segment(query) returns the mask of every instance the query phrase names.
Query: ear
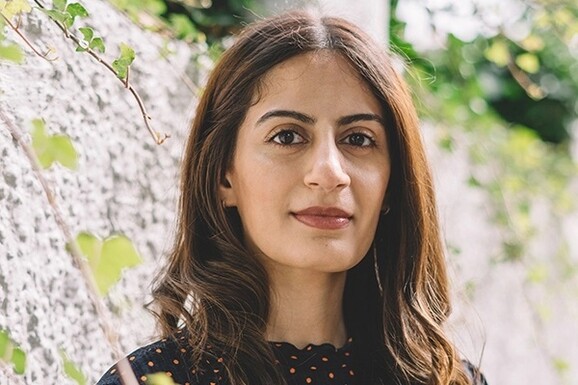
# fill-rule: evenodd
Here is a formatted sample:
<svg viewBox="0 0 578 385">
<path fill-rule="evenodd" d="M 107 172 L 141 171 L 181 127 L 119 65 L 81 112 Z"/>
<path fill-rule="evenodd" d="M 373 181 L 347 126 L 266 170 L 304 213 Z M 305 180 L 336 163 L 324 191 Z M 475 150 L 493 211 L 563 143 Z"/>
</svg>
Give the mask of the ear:
<svg viewBox="0 0 578 385">
<path fill-rule="evenodd" d="M 224 177 L 220 182 L 219 187 L 219 197 L 221 202 L 224 207 L 233 207 L 237 206 L 237 199 L 234 186 L 231 181 L 232 179 L 230 171 L 227 171 Z"/>
</svg>

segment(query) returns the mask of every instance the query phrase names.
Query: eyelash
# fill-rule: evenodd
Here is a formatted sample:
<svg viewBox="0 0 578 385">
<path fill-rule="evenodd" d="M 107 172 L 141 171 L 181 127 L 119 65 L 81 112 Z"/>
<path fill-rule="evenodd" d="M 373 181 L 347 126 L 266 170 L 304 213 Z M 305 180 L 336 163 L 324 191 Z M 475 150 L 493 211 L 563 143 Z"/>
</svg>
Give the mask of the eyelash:
<svg viewBox="0 0 578 385">
<path fill-rule="evenodd" d="M 300 134 L 295 130 L 288 129 L 284 129 L 277 132 L 268 139 L 268 142 L 281 147 L 289 147 L 299 145 L 304 143 L 307 141 L 302 137 L 304 136 Z M 291 133 L 297 136 L 302 138 L 303 141 L 297 143 L 285 144 L 277 142 L 275 139 L 280 135 L 286 133 Z M 355 135 L 361 135 L 364 139 L 368 139 L 370 143 L 366 145 L 362 145 L 362 146 L 345 143 L 350 145 L 353 147 L 365 148 L 368 147 L 376 147 L 376 142 L 374 138 L 362 132 L 353 132 L 348 135 L 341 142 L 343 143 L 346 139 L 351 137 Z"/>
</svg>

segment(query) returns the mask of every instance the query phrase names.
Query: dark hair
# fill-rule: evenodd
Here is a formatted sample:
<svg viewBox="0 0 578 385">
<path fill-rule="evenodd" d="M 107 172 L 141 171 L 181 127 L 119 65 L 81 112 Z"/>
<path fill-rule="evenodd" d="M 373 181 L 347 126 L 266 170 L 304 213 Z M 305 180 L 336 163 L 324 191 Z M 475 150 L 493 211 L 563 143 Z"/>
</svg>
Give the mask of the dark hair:
<svg viewBox="0 0 578 385">
<path fill-rule="evenodd" d="M 392 171 L 387 193 L 390 212 L 380 218 L 372 249 L 359 264 L 348 272 L 344 296 L 344 312 L 348 332 L 354 341 L 362 384 L 469 384 L 452 344 L 444 334 L 443 327 L 450 309 L 444 254 L 440 238 L 433 188 L 412 100 L 403 80 L 394 68 L 391 57 L 356 26 L 340 18 L 318 17 L 305 12 L 291 12 L 254 23 L 245 28 L 236 41 L 222 56 L 211 74 L 198 106 L 187 144 L 183 163 L 179 221 L 175 244 L 167 268 L 158 276 L 153 295 L 162 334 L 168 337 L 183 326 L 187 329 L 195 362 L 200 362 L 209 345 L 221 350 L 228 358 L 227 370 L 231 384 L 260 385 L 285 383 L 274 364 L 273 353 L 264 336 L 269 309 L 269 282 L 264 266 L 244 247 L 242 230 L 236 210 L 222 208 L 219 197 L 219 187 L 232 160 L 238 131 L 266 73 L 279 63 L 303 53 L 329 50 L 345 58 L 381 104 L 385 116 Z"/>
</svg>

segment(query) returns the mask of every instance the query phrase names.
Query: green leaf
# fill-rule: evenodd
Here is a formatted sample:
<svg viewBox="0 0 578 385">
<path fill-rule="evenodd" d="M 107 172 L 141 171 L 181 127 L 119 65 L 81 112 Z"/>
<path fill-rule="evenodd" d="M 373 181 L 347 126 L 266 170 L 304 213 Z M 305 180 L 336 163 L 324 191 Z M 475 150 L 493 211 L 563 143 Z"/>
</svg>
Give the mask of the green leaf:
<svg viewBox="0 0 578 385">
<path fill-rule="evenodd" d="M 15 44 L 11 44 L 5 45 L 1 44 L 0 47 L 0 60 L 6 60 L 11 61 L 15 63 L 22 63 L 24 60 L 24 54 L 22 50 L 19 46 Z"/>
<path fill-rule="evenodd" d="M 26 353 L 12 341 L 7 330 L 0 330 L 0 360 L 12 364 L 14 368 L 15 373 L 20 374 L 24 374 L 26 367 Z"/>
<path fill-rule="evenodd" d="M 103 241 L 89 233 L 80 233 L 76 238 L 82 252 L 88 260 L 90 266 L 100 293 L 103 296 L 107 294 L 110 288 L 120 280 L 123 268 L 134 267 L 142 262 L 141 258 L 131 241 L 123 235 L 115 235 L 107 238 Z"/>
<path fill-rule="evenodd" d="M 92 41 L 94 33 L 93 29 L 89 27 L 80 27 L 79 30 L 82 34 L 84 39 L 87 43 L 91 41 Z"/>
<path fill-rule="evenodd" d="M 66 12 L 68 12 L 73 18 L 78 17 L 88 17 L 89 15 L 88 11 L 79 3 L 72 3 L 67 6 L 66 7 Z"/>
<path fill-rule="evenodd" d="M 14 366 L 14 371 L 18 374 L 24 374 L 26 367 L 26 353 L 21 349 L 17 347 L 13 350 L 12 356 L 12 360 L 11 360 Z"/>
<path fill-rule="evenodd" d="M 3 330 L 0 329 L 0 360 L 7 360 L 11 357 L 6 357 L 9 349 L 8 349 L 11 345 L 10 339 L 7 331 Z"/>
<path fill-rule="evenodd" d="M 54 156 L 56 161 L 57 161 L 63 166 L 72 170 L 76 169 L 77 165 L 77 153 L 72 144 L 68 136 L 61 135 L 56 135 L 51 138 L 51 151 L 55 152 Z"/>
<path fill-rule="evenodd" d="M 81 251 L 87 259 L 92 270 L 95 271 L 98 266 L 100 262 L 100 258 L 102 251 L 102 242 L 100 239 L 89 233 L 82 232 L 77 235 L 76 240 L 79 246 Z"/>
<path fill-rule="evenodd" d="M 128 67 L 131 65 L 135 58 L 135 53 L 133 49 L 125 43 L 120 43 L 120 54 L 118 58 L 112 62 L 112 66 L 116 72 L 118 77 L 121 79 L 125 79 L 127 75 L 128 71 Z"/>
<path fill-rule="evenodd" d="M 510 59 L 510 55 L 507 44 L 503 40 L 498 40 L 493 42 L 491 46 L 486 50 L 485 55 L 487 59 L 502 67 L 507 65 Z"/>
<path fill-rule="evenodd" d="M 100 52 L 101 53 L 105 53 L 105 46 L 102 38 L 98 37 L 96 37 L 90 42 L 89 47 L 90 48 Z"/>
<path fill-rule="evenodd" d="M 89 15 L 87 11 L 81 4 L 77 3 L 72 3 L 67 6 L 65 12 L 70 16 L 66 19 L 65 23 L 68 28 L 72 27 L 77 17 L 88 17 Z"/>
<path fill-rule="evenodd" d="M 64 11 L 66 7 L 67 0 L 53 0 L 53 8 L 57 10 Z"/>
<path fill-rule="evenodd" d="M 196 40 L 199 33 L 196 27 L 188 16 L 181 14 L 171 14 L 169 19 L 172 26 L 176 34 L 177 38 L 192 41 Z"/>
<path fill-rule="evenodd" d="M 46 169 L 50 167 L 54 162 L 58 162 L 63 166 L 72 170 L 76 169 L 77 165 L 77 153 L 69 137 L 62 135 L 55 135 L 51 136 L 46 133 L 44 120 L 36 119 L 32 121 L 33 126 L 32 137 L 32 145 L 41 166 Z"/>
<path fill-rule="evenodd" d="M 27 0 L 11 0 L 9 1 L 0 1 L 0 13 L 8 19 L 12 19 L 15 16 L 23 13 L 27 13 L 31 11 L 31 6 Z"/>
<path fill-rule="evenodd" d="M 68 357 L 65 352 L 61 351 L 61 357 L 63 361 L 63 367 L 64 371 L 67 376 L 75 381 L 79 385 L 86 385 L 87 380 L 84 374 Z"/>
<path fill-rule="evenodd" d="M 67 26 L 69 24 L 70 16 L 68 13 L 59 10 L 53 9 L 46 9 L 40 8 L 43 12 L 47 14 L 50 18 Z"/>
<path fill-rule="evenodd" d="M 539 58 L 535 55 L 530 53 L 525 53 L 517 56 L 516 59 L 516 64 L 523 70 L 528 73 L 534 74 L 538 72 L 540 68 Z"/>
<path fill-rule="evenodd" d="M 176 385 L 176 384 L 172 379 L 172 378 L 165 373 L 161 372 L 157 373 L 151 374 L 147 376 L 147 382 L 146 380 L 147 385 Z"/>
</svg>

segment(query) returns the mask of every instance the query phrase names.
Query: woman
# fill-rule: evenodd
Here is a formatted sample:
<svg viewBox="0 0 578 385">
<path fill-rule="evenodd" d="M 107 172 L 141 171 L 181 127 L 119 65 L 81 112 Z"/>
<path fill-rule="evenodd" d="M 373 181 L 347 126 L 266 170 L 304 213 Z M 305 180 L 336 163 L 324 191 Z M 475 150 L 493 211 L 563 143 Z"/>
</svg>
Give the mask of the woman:
<svg viewBox="0 0 578 385">
<path fill-rule="evenodd" d="M 339 18 L 322 18 L 296 11 L 249 25 L 213 70 L 197 109 L 183 161 L 179 224 L 176 245 L 153 293 L 163 339 L 128 356 L 139 381 L 146 382 L 151 373 L 166 372 L 178 384 L 453 384 L 483 383 L 468 365 L 461 362 L 442 328 L 450 310 L 448 287 L 431 179 L 411 98 L 401 77 L 394 70 L 392 60 L 357 27 Z M 99 385 L 120 384 L 114 367 L 100 380 Z"/>
</svg>

